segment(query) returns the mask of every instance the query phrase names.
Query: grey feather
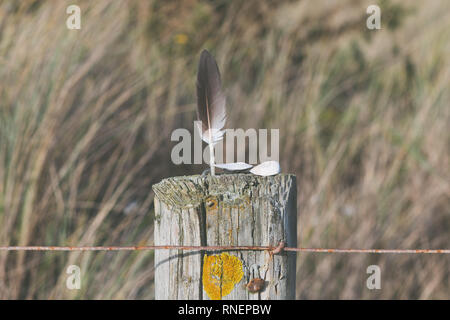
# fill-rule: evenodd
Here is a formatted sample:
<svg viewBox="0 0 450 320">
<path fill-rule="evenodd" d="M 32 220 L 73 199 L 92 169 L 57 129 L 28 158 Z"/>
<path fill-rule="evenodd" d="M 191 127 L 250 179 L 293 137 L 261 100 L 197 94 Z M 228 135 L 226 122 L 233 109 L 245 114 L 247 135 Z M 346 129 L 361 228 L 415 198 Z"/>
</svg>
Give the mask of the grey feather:
<svg viewBox="0 0 450 320">
<path fill-rule="evenodd" d="M 215 175 L 214 164 L 214 145 L 218 142 L 223 139 L 224 131 L 222 130 L 225 125 L 226 119 L 226 100 L 221 87 L 222 87 L 220 73 L 216 61 L 207 50 L 203 50 L 200 57 L 197 76 L 197 114 L 198 120 L 202 123 L 197 128 L 203 140 L 209 144 L 210 156 L 211 175 Z"/>
<path fill-rule="evenodd" d="M 197 116 L 199 121 L 201 121 L 200 135 L 205 142 L 209 144 L 215 144 L 223 138 L 224 131 L 222 130 L 225 125 L 226 119 L 226 100 L 221 87 L 221 78 L 219 70 L 215 60 L 207 50 L 203 50 L 200 57 L 197 78 Z"/>
</svg>

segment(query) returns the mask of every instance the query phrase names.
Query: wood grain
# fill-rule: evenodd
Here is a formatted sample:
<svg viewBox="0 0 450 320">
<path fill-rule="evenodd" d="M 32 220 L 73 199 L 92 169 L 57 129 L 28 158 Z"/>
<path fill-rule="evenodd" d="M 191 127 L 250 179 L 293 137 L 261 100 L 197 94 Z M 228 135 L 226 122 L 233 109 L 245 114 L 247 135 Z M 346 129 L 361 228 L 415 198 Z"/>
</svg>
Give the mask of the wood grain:
<svg viewBox="0 0 450 320">
<path fill-rule="evenodd" d="M 297 247 L 296 176 L 282 174 L 269 177 L 262 177 L 249 174 L 227 174 L 216 176 L 188 176 L 167 178 L 152 187 L 155 193 L 155 245 L 234 245 L 276 246 L 283 239 L 289 247 Z M 229 251 L 228 253 L 239 258 L 242 263 L 243 275 L 240 281 L 229 294 L 222 297 L 223 300 L 234 299 L 253 300 L 262 299 L 295 299 L 295 289 L 296 255 L 290 251 L 271 257 L 267 251 Z M 220 254 L 222 252 L 212 252 L 173 250 L 155 250 L 155 299 L 186 299 L 205 300 L 210 298 L 202 283 L 204 255 Z M 263 290 L 256 293 L 250 293 L 245 285 L 254 278 L 262 278 L 265 283 Z"/>
</svg>

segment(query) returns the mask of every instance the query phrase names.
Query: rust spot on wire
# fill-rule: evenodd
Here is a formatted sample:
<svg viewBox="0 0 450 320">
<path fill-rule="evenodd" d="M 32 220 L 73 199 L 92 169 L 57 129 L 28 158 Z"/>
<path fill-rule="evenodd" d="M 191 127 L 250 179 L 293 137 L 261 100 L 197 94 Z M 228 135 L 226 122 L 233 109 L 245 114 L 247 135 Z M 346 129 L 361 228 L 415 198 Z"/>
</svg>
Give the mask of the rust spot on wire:
<svg viewBox="0 0 450 320">
<path fill-rule="evenodd" d="M 285 247 L 285 243 L 284 241 L 280 241 L 279 245 L 277 247 L 270 251 L 270 254 L 273 255 L 278 254 L 283 251 L 283 250 Z"/>
</svg>

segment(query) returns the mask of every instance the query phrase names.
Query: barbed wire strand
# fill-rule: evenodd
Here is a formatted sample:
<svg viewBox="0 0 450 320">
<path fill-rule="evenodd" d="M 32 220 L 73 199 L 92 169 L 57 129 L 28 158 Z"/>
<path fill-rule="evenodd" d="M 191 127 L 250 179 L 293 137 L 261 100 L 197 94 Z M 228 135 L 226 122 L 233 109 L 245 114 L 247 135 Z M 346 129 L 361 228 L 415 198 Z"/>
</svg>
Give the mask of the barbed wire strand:
<svg viewBox="0 0 450 320">
<path fill-rule="evenodd" d="M 347 249 L 313 248 L 303 248 L 285 247 L 280 243 L 279 247 L 265 246 L 195 246 L 173 245 L 134 246 L 0 246 L 0 251 L 134 251 L 157 250 L 190 250 L 213 251 L 269 251 L 276 254 L 281 251 L 294 252 L 334 253 L 363 253 L 386 254 L 450 254 L 450 249 Z"/>
</svg>

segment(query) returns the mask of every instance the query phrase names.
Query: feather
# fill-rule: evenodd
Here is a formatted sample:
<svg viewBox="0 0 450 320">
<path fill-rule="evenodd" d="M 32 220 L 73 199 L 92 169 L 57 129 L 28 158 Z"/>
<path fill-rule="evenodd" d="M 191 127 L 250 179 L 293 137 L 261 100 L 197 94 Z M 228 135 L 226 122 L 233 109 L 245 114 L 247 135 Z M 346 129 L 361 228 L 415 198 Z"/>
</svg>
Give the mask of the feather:
<svg viewBox="0 0 450 320">
<path fill-rule="evenodd" d="M 211 175 L 215 175 L 214 164 L 214 145 L 218 142 L 223 139 L 224 131 L 222 130 L 225 125 L 226 119 L 226 100 L 221 87 L 221 79 L 219 70 L 215 60 L 207 50 L 203 50 L 200 57 L 197 76 L 197 115 L 198 119 L 201 123 L 197 128 L 203 140 L 209 145 L 210 157 Z"/>
<path fill-rule="evenodd" d="M 216 164 L 213 166 L 229 171 L 237 171 L 237 172 L 241 171 L 245 171 L 252 168 L 253 166 L 253 165 L 242 162 L 235 162 L 237 163 L 232 163 Z"/>
<path fill-rule="evenodd" d="M 268 176 L 275 175 L 281 172 L 281 170 L 279 162 L 275 161 L 266 161 L 254 167 L 250 170 L 250 172 L 256 175 L 264 176 Z"/>
</svg>

